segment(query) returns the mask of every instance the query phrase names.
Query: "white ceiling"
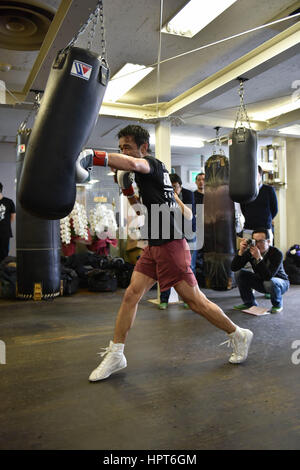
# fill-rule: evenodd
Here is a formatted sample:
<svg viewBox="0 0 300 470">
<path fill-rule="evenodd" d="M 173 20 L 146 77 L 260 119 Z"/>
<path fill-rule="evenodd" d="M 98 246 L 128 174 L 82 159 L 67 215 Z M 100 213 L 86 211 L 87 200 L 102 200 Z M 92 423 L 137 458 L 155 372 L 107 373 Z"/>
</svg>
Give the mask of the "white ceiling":
<svg viewBox="0 0 300 470">
<path fill-rule="evenodd" d="M 159 82 L 157 78 L 157 65 L 146 78 L 120 99 L 120 107 L 102 106 L 100 118 L 88 144 L 100 148 L 115 148 L 117 130 L 125 125 L 132 118 L 143 122 L 152 130 L 158 117 L 156 102 L 167 104 L 159 106 L 160 114 L 172 122 L 172 133 L 190 136 L 198 136 L 208 141 L 215 136 L 214 126 L 221 126 L 221 134 L 226 135 L 233 125 L 239 103 L 238 82 L 233 70 L 240 65 L 246 54 L 255 51 L 252 59 L 246 57 L 243 76 L 249 80 L 245 82 L 245 100 L 252 125 L 263 135 L 276 134 L 281 127 L 300 123 L 300 98 L 298 109 L 294 112 L 281 114 L 268 122 L 264 120 L 259 122 L 254 118 L 256 112 L 295 100 L 295 84 L 300 87 L 300 22 L 298 17 L 229 40 L 161 64 L 159 68 Z M 14 142 L 18 127 L 26 115 L 34 98 L 31 89 L 44 90 L 52 62 L 57 52 L 67 44 L 97 4 L 96 0 L 49 0 L 45 1 L 25 1 L 21 3 L 49 10 L 55 16 L 42 27 L 51 26 L 37 50 L 20 50 L 0 48 L 0 63 L 11 65 L 11 71 L 0 72 L 0 80 L 4 81 L 8 90 L 6 105 L 0 105 L 0 142 Z M 160 13 L 161 0 L 103 0 L 107 57 L 112 77 L 126 62 L 148 65 L 156 64 L 158 57 Z M 237 0 L 237 2 L 191 39 L 161 33 L 161 61 L 246 31 L 287 16 L 300 8 L 300 1 L 286 0 Z M 17 42 L 22 32 L 7 30 L 7 8 L 21 2 L 0 1 L 0 46 L 9 33 L 9 40 Z M 185 4 L 187 0 L 163 0 L 163 24 Z M 98 25 L 92 50 L 101 53 L 100 30 Z M 77 46 L 87 47 L 87 32 L 78 39 Z M 145 105 L 153 105 L 148 107 L 152 120 L 143 121 Z M 29 18 L 39 26 L 42 21 L 39 12 Z M 128 114 L 129 105 L 134 105 L 139 114 Z M 188 100 L 183 103 L 180 96 L 185 92 Z M 260 47 L 265 47 L 264 54 L 260 60 Z M 280 38 L 283 33 L 286 38 L 283 42 Z M 174 102 L 177 108 L 168 107 Z"/>
</svg>

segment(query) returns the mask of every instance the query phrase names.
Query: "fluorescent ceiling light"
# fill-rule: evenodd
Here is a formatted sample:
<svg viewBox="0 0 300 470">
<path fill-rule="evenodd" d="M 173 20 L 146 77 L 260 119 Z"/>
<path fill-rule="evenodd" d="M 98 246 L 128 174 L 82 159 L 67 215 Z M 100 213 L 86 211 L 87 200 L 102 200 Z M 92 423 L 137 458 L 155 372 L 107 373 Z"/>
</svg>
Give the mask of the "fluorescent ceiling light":
<svg viewBox="0 0 300 470">
<path fill-rule="evenodd" d="M 290 100 L 285 104 L 281 106 L 273 107 L 270 108 L 265 111 L 254 113 L 251 114 L 251 119 L 255 121 L 265 121 L 281 115 L 295 110 L 299 108 L 300 108 L 300 100 L 294 101 Z"/>
<path fill-rule="evenodd" d="M 283 128 L 282 128 L 278 131 L 281 133 L 295 135 L 300 135 L 300 125 L 298 124 L 294 125 L 293 125 Z"/>
<path fill-rule="evenodd" d="M 199 148 L 203 147 L 205 145 L 203 140 L 196 136 L 189 136 L 171 135 L 171 147 L 182 147 Z M 151 134 L 150 135 L 150 145 L 155 145 L 155 135 Z"/>
<path fill-rule="evenodd" d="M 197 137 L 171 136 L 171 146 L 180 147 L 188 147 L 199 148 L 204 146 L 204 141 Z"/>
<path fill-rule="evenodd" d="M 114 102 L 118 100 L 146 76 L 153 70 L 153 67 L 147 67 L 142 65 L 127 63 L 115 74 L 109 82 L 103 99 L 104 102 Z"/>
<path fill-rule="evenodd" d="M 233 4 L 237 0 L 211 0 L 207 1 L 195 0 L 191 0 L 162 28 L 162 32 L 183 36 L 191 38 L 211 22 L 218 16 Z"/>
</svg>

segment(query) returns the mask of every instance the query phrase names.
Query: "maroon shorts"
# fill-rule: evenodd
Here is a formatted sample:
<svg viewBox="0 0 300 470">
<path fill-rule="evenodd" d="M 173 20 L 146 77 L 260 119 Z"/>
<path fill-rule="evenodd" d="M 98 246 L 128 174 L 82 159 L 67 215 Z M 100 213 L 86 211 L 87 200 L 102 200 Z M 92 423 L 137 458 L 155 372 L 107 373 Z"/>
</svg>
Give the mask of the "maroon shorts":
<svg viewBox="0 0 300 470">
<path fill-rule="evenodd" d="M 149 246 L 145 248 L 142 255 L 137 262 L 134 270 L 139 272 L 159 282 L 161 292 L 167 290 L 178 283 L 183 280 L 187 282 L 190 286 L 194 286 L 198 284 L 190 266 L 191 262 L 191 256 L 189 247 L 185 239 L 180 239 L 171 241 L 159 246 Z"/>
</svg>

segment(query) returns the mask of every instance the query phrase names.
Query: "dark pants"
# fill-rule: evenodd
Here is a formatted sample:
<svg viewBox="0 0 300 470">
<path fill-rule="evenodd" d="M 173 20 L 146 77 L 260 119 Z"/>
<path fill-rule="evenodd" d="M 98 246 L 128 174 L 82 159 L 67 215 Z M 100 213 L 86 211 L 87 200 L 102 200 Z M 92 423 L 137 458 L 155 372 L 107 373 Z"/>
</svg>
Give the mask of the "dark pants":
<svg viewBox="0 0 300 470">
<path fill-rule="evenodd" d="M 6 238 L 0 238 L 0 262 L 5 258 L 8 256 L 9 248 L 9 238 L 5 237 Z"/>
<path fill-rule="evenodd" d="M 172 289 L 169 289 L 160 293 L 160 303 L 168 303 L 169 298 L 171 290 Z"/>
<path fill-rule="evenodd" d="M 282 307 L 282 295 L 288 290 L 289 286 L 289 281 L 276 277 L 274 277 L 267 281 L 262 281 L 260 277 L 256 274 L 247 270 L 243 269 L 235 273 L 235 277 L 240 293 L 243 303 L 249 306 L 257 305 L 252 289 L 262 293 L 269 293 L 271 296 L 271 302 L 274 307 Z"/>
</svg>

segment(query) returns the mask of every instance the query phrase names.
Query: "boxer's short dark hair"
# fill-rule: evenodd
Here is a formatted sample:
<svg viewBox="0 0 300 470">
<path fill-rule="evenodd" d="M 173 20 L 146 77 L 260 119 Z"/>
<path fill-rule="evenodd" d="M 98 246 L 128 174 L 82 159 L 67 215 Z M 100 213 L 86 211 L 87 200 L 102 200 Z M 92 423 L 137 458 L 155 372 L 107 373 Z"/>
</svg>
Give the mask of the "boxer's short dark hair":
<svg viewBox="0 0 300 470">
<path fill-rule="evenodd" d="M 150 143 L 150 135 L 148 131 L 144 128 L 138 125 L 129 125 L 124 128 L 120 130 L 117 136 L 119 140 L 122 137 L 132 136 L 134 140 L 138 147 L 147 142 L 149 147 Z"/>
</svg>

